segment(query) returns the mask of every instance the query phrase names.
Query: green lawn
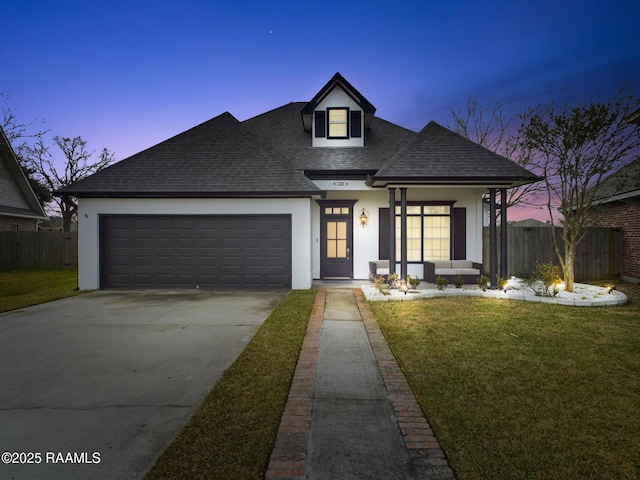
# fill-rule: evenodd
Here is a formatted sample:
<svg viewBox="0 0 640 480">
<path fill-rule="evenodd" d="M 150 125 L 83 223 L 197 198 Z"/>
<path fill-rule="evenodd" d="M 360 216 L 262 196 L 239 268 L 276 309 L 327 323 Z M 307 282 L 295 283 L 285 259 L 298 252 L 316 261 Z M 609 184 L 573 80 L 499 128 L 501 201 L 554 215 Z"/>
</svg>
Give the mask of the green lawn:
<svg viewBox="0 0 640 480">
<path fill-rule="evenodd" d="M 76 295 L 81 292 L 75 290 L 77 286 L 77 270 L 13 270 L 9 271 L 0 271 L 0 313 Z"/>
<path fill-rule="evenodd" d="M 474 298 L 456 298 L 406 302 L 370 302 L 371 307 L 418 400 L 432 425 L 459 479 L 640 479 L 640 305 L 636 297 L 627 306 L 611 308 L 579 308 L 533 303 Z"/>
<path fill-rule="evenodd" d="M 293 375 L 315 297 L 315 291 L 294 291 L 274 310 L 239 357 L 216 384 L 197 411 L 174 441 L 163 453 L 144 479 L 148 480 L 169 479 L 260 479 L 264 477 L 286 402 Z"/>
</svg>

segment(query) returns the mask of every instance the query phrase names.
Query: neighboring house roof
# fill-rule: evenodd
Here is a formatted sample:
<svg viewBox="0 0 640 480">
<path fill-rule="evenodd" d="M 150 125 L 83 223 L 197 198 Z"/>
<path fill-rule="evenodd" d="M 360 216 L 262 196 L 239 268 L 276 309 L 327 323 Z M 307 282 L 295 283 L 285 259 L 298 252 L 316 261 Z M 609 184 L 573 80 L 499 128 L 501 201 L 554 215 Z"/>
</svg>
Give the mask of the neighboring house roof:
<svg viewBox="0 0 640 480">
<path fill-rule="evenodd" d="M 640 157 L 629 164 L 621 168 L 617 171 L 603 180 L 598 187 L 595 197 L 595 203 L 598 204 L 640 196 Z"/>
<path fill-rule="evenodd" d="M 113 196 L 175 197 L 194 196 L 203 197 L 228 196 L 301 196 L 318 195 L 322 193 L 313 183 L 300 172 L 294 169 L 286 157 L 262 142 L 229 113 L 225 112 L 219 116 L 111 166 L 91 176 L 56 192 L 78 196 L 94 195 L 99 192 Z"/>
<path fill-rule="evenodd" d="M 14 151 L 3 130 L 0 127 L 0 215 L 15 217 L 39 219 L 46 219 L 47 217 L 36 195 L 31 187 L 27 178 L 18 161 Z"/>
<path fill-rule="evenodd" d="M 508 224 L 509 227 L 528 228 L 536 228 L 549 227 L 552 225 L 548 222 L 544 222 L 534 219 L 526 219 L 519 221 L 509 221 Z"/>
<path fill-rule="evenodd" d="M 472 184 L 497 185 L 510 187 L 533 182 L 541 179 L 527 170 L 513 162 L 459 135 L 432 121 L 383 167 L 367 181 L 370 186 L 384 186 L 388 184 L 416 183 L 427 184 Z"/>
<path fill-rule="evenodd" d="M 70 194 L 76 196 L 157 197 L 285 197 L 325 195 L 310 179 L 330 178 L 368 178 L 371 186 L 383 186 L 389 183 L 408 183 L 473 185 L 510 187 L 539 180 L 536 176 L 514 163 L 431 121 L 419 134 L 374 116 L 375 107 L 338 73 L 309 102 L 293 102 L 241 122 L 227 112 L 60 190 L 55 194 Z M 315 107 L 335 88 L 342 88 L 363 110 L 367 116 L 364 147 L 312 147 L 311 133 L 305 126 Z"/>
</svg>

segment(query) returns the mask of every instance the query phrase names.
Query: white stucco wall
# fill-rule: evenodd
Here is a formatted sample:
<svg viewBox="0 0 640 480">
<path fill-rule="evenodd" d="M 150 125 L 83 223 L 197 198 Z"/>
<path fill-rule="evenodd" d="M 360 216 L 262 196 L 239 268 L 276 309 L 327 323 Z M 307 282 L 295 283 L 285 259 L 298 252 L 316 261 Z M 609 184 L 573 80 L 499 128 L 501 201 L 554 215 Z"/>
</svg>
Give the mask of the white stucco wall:
<svg viewBox="0 0 640 480">
<path fill-rule="evenodd" d="M 316 110 L 325 110 L 332 107 L 339 108 L 349 108 L 350 111 L 362 111 L 359 105 L 347 94 L 339 87 L 337 87 L 329 93 L 326 98 L 321 101 L 316 108 Z M 361 138 L 337 139 L 315 138 L 315 121 L 312 125 L 312 147 L 360 147 L 364 146 L 364 113 L 361 124 Z"/>
<path fill-rule="evenodd" d="M 365 181 L 345 180 L 313 181 L 320 188 L 328 191 L 327 200 L 358 200 L 353 207 L 353 275 L 355 279 L 368 279 L 370 261 L 378 259 L 379 227 L 379 208 L 385 208 L 389 206 L 387 189 L 374 189 L 366 186 Z M 481 197 L 484 190 L 475 188 L 427 187 L 412 187 L 407 189 L 407 201 L 455 201 L 454 207 L 466 207 L 467 239 L 466 237 L 466 259 L 482 263 L 482 206 Z M 312 204 L 312 214 L 313 278 L 320 279 L 320 208 L 315 200 Z M 408 264 L 408 274 L 422 278 L 424 274 L 422 265 Z M 366 226 L 362 227 L 357 219 L 362 207 L 368 211 L 369 220 Z M 400 204 L 400 191 L 396 188 L 396 203 Z M 396 271 L 400 273 L 400 259 L 398 259 Z"/>
<path fill-rule="evenodd" d="M 81 290 L 90 290 L 99 288 L 99 216 L 109 214 L 167 214 L 171 215 L 244 214 L 291 214 L 292 224 L 292 289 L 307 289 L 311 287 L 312 277 L 311 248 L 311 208 L 309 199 L 232 199 L 94 199 L 80 198 L 79 202 L 78 221 L 79 240 L 78 255 L 78 272 L 79 286 Z"/>
</svg>

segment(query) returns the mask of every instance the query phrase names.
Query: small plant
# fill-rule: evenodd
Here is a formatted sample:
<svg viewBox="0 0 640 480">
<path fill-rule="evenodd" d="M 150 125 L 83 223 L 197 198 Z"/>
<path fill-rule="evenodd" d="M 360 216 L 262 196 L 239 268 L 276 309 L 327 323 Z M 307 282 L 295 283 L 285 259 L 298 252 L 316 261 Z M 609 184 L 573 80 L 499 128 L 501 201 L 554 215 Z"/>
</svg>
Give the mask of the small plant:
<svg viewBox="0 0 640 480">
<path fill-rule="evenodd" d="M 384 276 L 380 275 L 374 279 L 375 285 L 379 292 L 383 295 L 389 295 L 389 287 L 387 279 Z"/>
<path fill-rule="evenodd" d="M 477 282 L 480 289 L 484 291 L 486 291 L 488 284 L 490 280 L 486 275 L 482 275 L 477 278 Z"/>
<path fill-rule="evenodd" d="M 558 266 L 551 263 L 542 264 L 536 263 L 535 269 L 529 276 L 524 279 L 527 286 L 529 286 L 534 292 L 536 296 L 552 297 L 558 293 L 557 286 L 560 282 L 560 271 Z"/>
<path fill-rule="evenodd" d="M 397 273 L 394 272 L 394 273 L 388 276 L 387 279 L 389 287 L 389 288 L 393 289 L 397 289 L 399 285 L 399 280 L 398 282 L 399 277 Z"/>
<path fill-rule="evenodd" d="M 464 285 L 464 281 L 461 276 L 457 276 L 453 281 L 455 287 L 459 289 L 460 288 Z"/>
<path fill-rule="evenodd" d="M 496 281 L 496 282 L 498 289 L 503 289 L 503 288 L 507 282 L 507 280 L 498 275 Z"/>
<path fill-rule="evenodd" d="M 413 277 L 407 274 L 408 282 L 411 286 L 412 289 L 415 290 L 417 289 L 421 281 L 417 276 Z"/>
<path fill-rule="evenodd" d="M 448 285 L 448 280 L 446 277 L 438 276 L 436 279 L 436 284 L 438 289 L 440 290 L 444 290 Z"/>
</svg>

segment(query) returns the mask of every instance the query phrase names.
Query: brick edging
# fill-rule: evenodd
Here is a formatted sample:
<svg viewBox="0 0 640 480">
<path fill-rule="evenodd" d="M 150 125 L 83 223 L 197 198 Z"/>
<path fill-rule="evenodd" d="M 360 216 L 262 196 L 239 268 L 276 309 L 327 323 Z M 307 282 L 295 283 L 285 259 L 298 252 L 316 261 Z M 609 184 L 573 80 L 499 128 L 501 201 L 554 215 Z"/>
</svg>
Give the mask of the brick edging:
<svg viewBox="0 0 640 480">
<path fill-rule="evenodd" d="M 318 289 L 297 363 L 284 412 L 280 424 L 276 440 L 265 477 L 268 480 L 296 480 L 304 478 L 304 464 L 307 456 L 308 442 L 311 420 L 311 415 L 319 349 L 325 305 L 326 289 Z"/>
<path fill-rule="evenodd" d="M 384 382 L 398 422 L 399 427 L 412 463 L 413 468 L 430 475 L 434 475 L 442 479 L 454 479 L 455 475 L 448 462 L 440 445 L 422 411 L 376 321 L 361 289 L 355 289 L 354 294 L 373 352 Z"/>
</svg>

